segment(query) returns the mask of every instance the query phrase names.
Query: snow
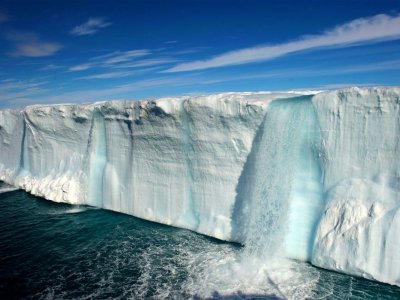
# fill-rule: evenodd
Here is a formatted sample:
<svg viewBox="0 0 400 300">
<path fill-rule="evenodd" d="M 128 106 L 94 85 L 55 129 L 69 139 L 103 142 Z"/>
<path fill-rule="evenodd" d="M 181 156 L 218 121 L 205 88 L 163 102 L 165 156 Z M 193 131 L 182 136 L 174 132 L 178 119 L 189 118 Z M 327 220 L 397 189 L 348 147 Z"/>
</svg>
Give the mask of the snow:
<svg viewBox="0 0 400 300">
<path fill-rule="evenodd" d="M 224 240 L 237 241 L 245 244 L 244 256 L 255 256 L 262 259 L 285 257 L 310 261 L 317 266 L 394 284 L 400 285 L 400 261 L 398 257 L 400 221 L 400 138 L 400 88 L 349 88 L 330 92 L 232 93 L 138 101 L 117 101 L 75 105 L 33 106 L 20 110 L 0 110 L 0 180 L 50 200 L 75 204 L 85 204 L 121 212 L 145 219 L 188 229 Z"/>
</svg>

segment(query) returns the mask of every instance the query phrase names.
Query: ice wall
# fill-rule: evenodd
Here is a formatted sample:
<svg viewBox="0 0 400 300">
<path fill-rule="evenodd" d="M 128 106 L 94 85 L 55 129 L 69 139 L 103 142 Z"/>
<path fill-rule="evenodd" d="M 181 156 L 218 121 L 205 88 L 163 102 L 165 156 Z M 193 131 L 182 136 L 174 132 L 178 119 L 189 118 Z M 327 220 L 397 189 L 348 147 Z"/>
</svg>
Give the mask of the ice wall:
<svg viewBox="0 0 400 300">
<path fill-rule="evenodd" d="M 274 250 L 283 256 L 305 260 L 322 267 L 400 285 L 400 262 L 398 257 L 400 220 L 400 152 L 400 90 L 396 88 L 352 88 L 300 97 L 295 93 L 236 93 L 143 101 L 120 101 L 78 105 L 34 106 L 21 110 L 0 110 L 0 179 L 50 200 L 75 204 L 86 204 L 126 213 L 149 220 L 189 229 L 225 240 L 239 241 L 247 245 L 247 255 L 273 255 Z"/>
<path fill-rule="evenodd" d="M 0 179 L 18 186 L 36 195 L 55 201 L 76 204 L 87 204 L 134 215 L 145 219 L 190 229 L 222 239 L 231 240 L 231 212 L 235 199 L 237 182 L 251 147 L 255 133 L 263 119 L 267 105 L 273 98 L 290 97 L 295 93 L 272 94 L 268 93 L 244 93 L 173 99 L 160 99 L 156 101 L 120 101 L 81 105 L 34 106 L 21 110 L 0 110 L 0 146 Z"/>
<path fill-rule="evenodd" d="M 322 137 L 321 152 L 325 198 L 327 204 L 316 235 L 312 261 L 315 265 L 393 284 L 400 285 L 400 256 L 398 255 L 400 247 L 400 137 L 400 88 L 382 88 L 360 89 L 355 88 L 345 90 L 322 93 L 312 98 L 318 114 Z"/>
</svg>

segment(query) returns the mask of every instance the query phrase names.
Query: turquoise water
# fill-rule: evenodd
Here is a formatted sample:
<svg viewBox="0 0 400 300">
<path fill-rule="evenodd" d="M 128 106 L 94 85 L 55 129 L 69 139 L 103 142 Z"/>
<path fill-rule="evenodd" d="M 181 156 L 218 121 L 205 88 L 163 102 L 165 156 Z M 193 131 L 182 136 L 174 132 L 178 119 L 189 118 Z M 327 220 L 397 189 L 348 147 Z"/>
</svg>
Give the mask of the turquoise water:
<svg viewBox="0 0 400 300">
<path fill-rule="evenodd" d="M 229 280 L 221 267 L 243 250 L 239 245 L 222 242 L 188 231 L 145 221 L 129 216 L 83 206 L 73 206 L 55 203 L 32 196 L 22 191 L 0 193 L 0 299 L 184 299 L 197 298 L 236 299 L 273 299 L 287 297 L 291 299 L 307 298 L 316 299 L 400 299 L 400 288 L 315 268 L 305 263 L 292 263 L 291 272 L 299 271 L 301 281 L 293 281 L 291 276 L 289 282 L 280 282 L 278 286 L 268 280 L 261 284 L 250 279 L 239 284 L 233 279 Z M 237 269 L 233 272 L 241 272 Z"/>
</svg>

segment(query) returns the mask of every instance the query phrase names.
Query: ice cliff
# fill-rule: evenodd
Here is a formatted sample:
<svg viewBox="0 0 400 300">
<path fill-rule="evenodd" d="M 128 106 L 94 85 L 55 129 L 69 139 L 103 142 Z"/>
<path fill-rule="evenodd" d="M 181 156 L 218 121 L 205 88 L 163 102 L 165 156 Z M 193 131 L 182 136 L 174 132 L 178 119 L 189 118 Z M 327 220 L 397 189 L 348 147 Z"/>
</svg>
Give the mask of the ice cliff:
<svg viewBox="0 0 400 300">
<path fill-rule="evenodd" d="M 286 257 L 307 260 L 320 267 L 356 275 L 400 286 L 400 161 L 400 88 L 352 88 L 315 94 L 302 93 L 232 93 L 198 97 L 165 98 L 153 101 L 119 101 L 80 105 L 33 106 L 20 110 L 0 110 L 0 179 L 46 199 L 75 204 L 87 204 L 129 214 L 149 220 L 189 229 L 221 239 L 242 242 L 251 256 L 266 257 L 284 253 Z"/>
</svg>

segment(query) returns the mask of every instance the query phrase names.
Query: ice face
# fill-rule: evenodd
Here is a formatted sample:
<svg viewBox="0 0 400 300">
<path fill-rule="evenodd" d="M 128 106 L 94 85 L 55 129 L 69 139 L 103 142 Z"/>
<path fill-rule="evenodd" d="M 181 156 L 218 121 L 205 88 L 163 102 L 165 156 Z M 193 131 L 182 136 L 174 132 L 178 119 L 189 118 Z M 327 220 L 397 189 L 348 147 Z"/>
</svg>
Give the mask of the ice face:
<svg viewBox="0 0 400 300">
<path fill-rule="evenodd" d="M 134 215 L 145 219 L 190 229 L 226 240 L 231 239 L 231 208 L 235 199 L 235 187 L 243 165 L 250 150 L 255 132 L 264 116 L 267 103 L 277 97 L 294 96 L 290 94 L 267 94 L 229 94 L 177 99 L 161 99 L 157 101 L 127 102 L 120 101 L 87 105 L 63 105 L 26 108 L 22 111 L 5 110 L 0 112 L 2 131 L 0 137 L 2 145 L 0 164 L 1 178 L 34 194 L 55 201 L 77 204 L 88 204 Z"/>
<path fill-rule="evenodd" d="M 379 180 L 370 180 L 357 178 L 342 182 L 329 191 L 328 195 L 329 201 L 319 227 L 312 260 L 313 264 L 324 268 L 331 269 L 380 281 L 400 285 L 400 260 L 398 256 L 400 241 L 399 233 L 400 227 L 400 207 L 399 203 L 400 195 L 399 191 L 393 189 L 387 182 Z"/>
<path fill-rule="evenodd" d="M 400 284 L 400 260 L 397 254 L 400 244 L 399 231 L 400 187 L 400 137 L 400 92 L 399 88 L 382 89 L 378 88 L 364 89 L 352 89 L 318 94 L 312 99 L 318 113 L 322 138 L 321 151 L 324 188 L 327 205 L 321 219 L 316 237 L 312 259 L 314 265 L 398 285 Z"/>
<path fill-rule="evenodd" d="M 399 285 L 400 262 L 397 257 L 399 220 L 400 155 L 400 90 L 395 88 L 349 89 L 299 97 L 293 93 L 234 93 L 139 102 L 121 101 L 90 104 L 29 107 L 23 110 L 0 110 L 0 179 L 49 200 L 78 204 L 87 204 L 133 215 L 141 218 L 188 229 L 224 240 L 238 241 L 245 244 L 244 256 L 265 259 L 275 256 L 307 260 L 318 266 Z"/>
</svg>

